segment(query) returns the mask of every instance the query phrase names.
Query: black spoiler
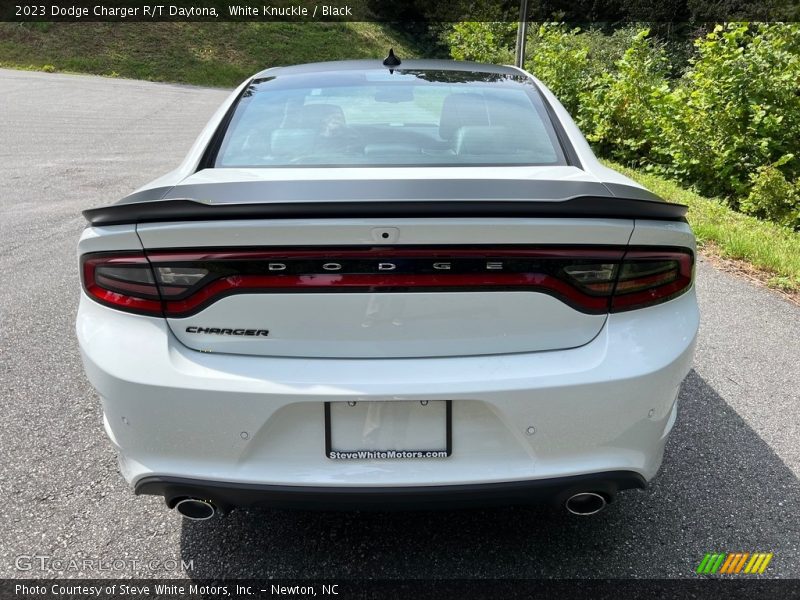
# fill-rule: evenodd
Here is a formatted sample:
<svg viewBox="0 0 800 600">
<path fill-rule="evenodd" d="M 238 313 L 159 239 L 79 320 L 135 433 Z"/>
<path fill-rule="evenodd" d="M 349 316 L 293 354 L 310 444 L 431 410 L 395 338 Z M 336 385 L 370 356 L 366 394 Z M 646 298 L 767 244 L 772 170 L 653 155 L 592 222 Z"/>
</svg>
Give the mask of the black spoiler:
<svg viewBox="0 0 800 600">
<path fill-rule="evenodd" d="M 253 181 L 178 185 L 174 187 L 154 188 L 131 194 L 114 205 L 87 210 L 82 213 L 92 226 L 174 221 L 249 219 L 402 218 L 508 217 L 513 218 L 549 217 L 623 218 L 685 221 L 687 206 L 668 203 L 645 189 L 621 184 L 579 181 L 485 180 L 377 180 L 279 181 L 271 182 Z"/>
<path fill-rule="evenodd" d="M 265 203 L 211 204 L 191 199 L 173 199 L 121 204 L 86 210 L 82 213 L 91 225 L 98 226 L 160 222 L 257 219 L 389 218 L 535 218 L 539 217 L 560 218 L 618 218 L 684 221 L 687 210 L 685 205 L 655 201 L 614 197 L 579 197 L 558 201 L 526 201 L 522 200 L 502 201 L 421 201 Z"/>
</svg>

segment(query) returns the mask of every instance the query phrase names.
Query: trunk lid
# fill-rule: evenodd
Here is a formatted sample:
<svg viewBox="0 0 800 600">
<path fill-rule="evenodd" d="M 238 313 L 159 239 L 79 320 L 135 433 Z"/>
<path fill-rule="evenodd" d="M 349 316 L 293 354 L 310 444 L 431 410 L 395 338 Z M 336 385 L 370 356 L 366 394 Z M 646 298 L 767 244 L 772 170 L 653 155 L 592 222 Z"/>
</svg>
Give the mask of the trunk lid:
<svg viewBox="0 0 800 600">
<path fill-rule="evenodd" d="M 224 269 L 224 278 L 232 287 L 249 278 L 246 289 L 224 289 L 210 301 L 182 305 L 182 313 L 167 317 L 172 332 L 184 345 L 200 351 L 263 356 L 353 358 L 442 357 L 541 351 L 576 347 L 590 342 L 603 327 L 608 311 L 599 303 L 591 310 L 575 306 L 559 289 L 526 285 L 543 276 L 548 253 L 591 246 L 619 257 L 633 230 L 633 218 L 547 218 L 459 217 L 417 218 L 411 213 L 407 217 L 236 219 L 140 223 L 136 230 L 152 263 L 167 269 L 188 259 L 204 270 Z M 372 206 L 407 199 L 421 202 L 464 197 L 481 206 L 499 200 L 535 199 L 549 203 L 581 195 L 612 196 L 602 184 L 586 180 L 577 169 L 565 168 L 580 181 L 492 180 L 412 180 L 378 198 L 379 181 L 317 181 L 312 189 L 287 182 L 264 182 L 251 172 L 237 182 L 231 171 L 220 175 L 225 181 L 212 183 L 203 171 L 167 193 L 166 198 L 190 198 L 214 205 L 227 203 L 302 202 L 329 190 L 328 202 L 344 201 L 348 186 L 356 200 Z M 421 197 L 419 190 L 433 190 L 433 198 Z"/>
</svg>

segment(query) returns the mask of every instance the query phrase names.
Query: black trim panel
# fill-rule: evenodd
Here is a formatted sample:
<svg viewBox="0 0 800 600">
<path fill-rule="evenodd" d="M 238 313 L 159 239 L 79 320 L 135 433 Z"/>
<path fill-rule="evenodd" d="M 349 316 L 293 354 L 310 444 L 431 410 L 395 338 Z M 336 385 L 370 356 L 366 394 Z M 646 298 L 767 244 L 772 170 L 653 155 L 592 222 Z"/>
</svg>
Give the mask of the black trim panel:
<svg viewBox="0 0 800 600">
<path fill-rule="evenodd" d="M 251 78 L 243 88 L 232 103 L 219 123 L 202 155 L 201 159 L 195 172 L 200 171 L 206 168 L 212 168 L 227 131 L 242 98 L 250 89 L 255 78 Z"/>
<path fill-rule="evenodd" d="M 565 130 L 561 121 L 556 114 L 552 105 L 538 85 L 532 80 L 530 80 L 534 86 L 544 106 L 566 159 L 567 164 L 578 168 L 584 170 L 583 165 L 568 135 Z"/>
<path fill-rule="evenodd" d="M 189 199 L 178 199 L 120 204 L 82 211 L 84 216 L 93 226 L 176 221 L 255 219 L 393 218 L 534 218 L 539 217 L 560 218 L 617 218 L 685 221 L 687 207 L 683 205 L 647 200 L 616 197 L 594 197 L 582 196 L 560 201 L 493 200 L 489 201 L 389 201 L 367 202 L 281 202 L 263 203 L 209 204 Z"/>
<path fill-rule="evenodd" d="M 369 509 L 378 510 L 405 509 L 447 509 L 459 507 L 526 504 L 548 502 L 558 505 L 574 493 L 589 491 L 604 494 L 610 501 L 620 489 L 646 488 L 646 482 L 640 474 L 630 471 L 611 471 L 583 475 L 525 481 L 456 485 L 399 487 L 334 487 L 249 484 L 199 480 L 175 477 L 149 476 L 140 479 L 135 486 L 135 494 L 162 495 L 171 509 L 180 498 L 193 497 L 209 500 L 224 512 L 236 506 L 331 510 Z"/>
</svg>

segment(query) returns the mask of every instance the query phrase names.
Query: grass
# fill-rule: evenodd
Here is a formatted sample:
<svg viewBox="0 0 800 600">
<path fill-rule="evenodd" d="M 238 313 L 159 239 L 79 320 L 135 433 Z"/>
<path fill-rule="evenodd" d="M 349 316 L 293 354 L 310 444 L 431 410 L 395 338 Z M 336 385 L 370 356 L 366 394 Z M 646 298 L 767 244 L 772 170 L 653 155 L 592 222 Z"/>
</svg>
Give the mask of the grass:
<svg viewBox="0 0 800 600">
<path fill-rule="evenodd" d="M 762 280 L 770 287 L 791 293 L 800 293 L 800 233 L 781 226 L 736 212 L 717 199 L 704 197 L 668 179 L 606 162 L 609 166 L 627 175 L 668 201 L 688 205 L 688 219 L 700 244 L 704 245 L 723 258 L 745 261 L 763 273 Z"/>
<path fill-rule="evenodd" d="M 413 57 L 421 55 L 413 42 L 386 25 L 372 22 L 327 22 L 306 23 L 292 22 L 186 23 L 165 22 L 157 23 L 0 23 L 0 67 L 34 70 L 72 72 L 155 81 L 178 82 L 217 87 L 233 87 L 254 73 L 270 66 L 352 58 L 383 58 L 391 46 L 400 57 Z"/>
</svg>

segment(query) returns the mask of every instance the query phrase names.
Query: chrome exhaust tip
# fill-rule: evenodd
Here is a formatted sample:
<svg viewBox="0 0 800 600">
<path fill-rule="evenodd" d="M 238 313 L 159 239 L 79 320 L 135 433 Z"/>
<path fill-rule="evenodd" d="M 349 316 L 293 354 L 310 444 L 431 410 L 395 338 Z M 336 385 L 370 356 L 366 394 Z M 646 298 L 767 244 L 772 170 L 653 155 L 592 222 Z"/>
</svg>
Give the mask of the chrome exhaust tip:
<svg viewBox="0 0 800 600">
<path fill-rule="evenodd" d="M 607 505 L 607 500 L 603 495 L 593 492 L 582 492 L 570 496 L 565 502 L 565 509 L 572 514 L 577 515 L 586 516 L 596 514 L 603 510 Z"/>
<path fill-rule="evenodd" d="M 174 508 L 180 514 L 185 518 L 192 520 L 196 520 L 201 521 L 210 519 L 215 515 L 216 511 L 214 505 L 207 501 L 195 498 L 185 498 L 177 503 Z"/>
</svg>

